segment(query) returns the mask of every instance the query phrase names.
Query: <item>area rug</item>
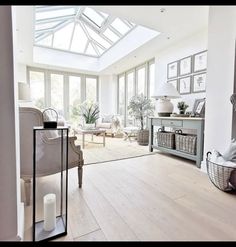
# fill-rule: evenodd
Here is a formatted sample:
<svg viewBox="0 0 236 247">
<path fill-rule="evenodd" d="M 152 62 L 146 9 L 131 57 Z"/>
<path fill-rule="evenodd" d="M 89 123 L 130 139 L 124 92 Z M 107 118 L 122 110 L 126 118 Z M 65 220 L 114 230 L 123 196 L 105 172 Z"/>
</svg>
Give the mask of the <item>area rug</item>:
<svg viewBox="0 0 236 247">
<path fill-rule="evenodd" d="M 85 139 L 85 146 L 83 150 L 84 164 L 86 165 L 98 163 L 102 163 L 111 161 L 124 159 L 154 154 L 156 152 L 149 152 L 149 146 L 143 146 L 139 145 L 135 139 L 130 140 L 126 140 L 122 137 L 116 137 L 106 136 L 105 143 L 105 147 L 103 147 L 103 141 L 102 136 L 93 136 L 93 143 L 91 140 L 91 136 L 86 134 Z M 77 134 L 77 139 L 76 143 L 81 145 L 82 149 L 82 136 Z"/>
</svg>

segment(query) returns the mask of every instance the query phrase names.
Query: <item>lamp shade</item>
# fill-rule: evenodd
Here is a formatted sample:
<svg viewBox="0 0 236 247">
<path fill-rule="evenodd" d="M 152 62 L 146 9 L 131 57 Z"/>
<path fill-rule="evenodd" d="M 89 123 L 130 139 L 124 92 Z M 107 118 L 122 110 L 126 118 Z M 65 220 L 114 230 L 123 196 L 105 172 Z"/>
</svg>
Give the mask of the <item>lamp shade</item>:
<svg viewBox="0 0 236 247">
<path fill-rule="evenodd" d="M 158 99 L 163 98 L 170 98 L 168 99 L 174 98 L 172 99 L 176 98 L 180 98 L 181 97 L 177 90 L 176 89 L 172 84 L 169 83 L 165 83 L 163 84 L 158 88 L 157 93 L 156 95 L 155 95 L 151 97 Z"/>
<path fill-rule="evenodd" d="M 31 100 L 30 95 L 30 88 L 28 83 L 19 82 L 18 85 L 18 99 L 20 100 L 29 101 Z"/>
</svg>

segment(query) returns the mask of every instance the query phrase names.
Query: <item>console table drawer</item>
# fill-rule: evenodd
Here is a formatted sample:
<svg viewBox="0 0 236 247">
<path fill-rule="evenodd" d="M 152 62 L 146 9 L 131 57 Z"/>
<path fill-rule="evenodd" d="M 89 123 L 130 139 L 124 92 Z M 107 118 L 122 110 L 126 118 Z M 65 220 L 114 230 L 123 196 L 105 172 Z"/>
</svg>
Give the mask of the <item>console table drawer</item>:
<svg viewBox="0 0 236 247">
<path fill-rule="evenodd" d="M 176 127 L 182 127 L 183 125 L 183 121 L 181 120 L 170 120 L 162 119 L 161 124 L 165 126 Z"/>
<path fill-rule="evenodd" d="M 160 125 L 159 126 L 161 125 L 161 120 L 159 119 L 153 119 L 152 122 L 153 125 L 158 125 L 156 126 Z"/>
</svg>

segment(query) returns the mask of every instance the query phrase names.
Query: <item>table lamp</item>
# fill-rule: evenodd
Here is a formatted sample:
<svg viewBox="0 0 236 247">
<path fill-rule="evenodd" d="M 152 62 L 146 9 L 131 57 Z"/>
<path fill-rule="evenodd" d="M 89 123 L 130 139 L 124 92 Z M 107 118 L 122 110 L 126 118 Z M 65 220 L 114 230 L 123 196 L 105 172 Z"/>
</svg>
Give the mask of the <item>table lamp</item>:
<svg viewBox="0 0 236 247">
<path fill-rule="evenodd" d="M 18 82 L 18 100 L 23 101 L 31 101 L 30 92 L 30 88 L 28 83 L 20 82 Z"/>
<path fill-rule="evenodd" d="M 152 96 L 153 98 L 158 99 L 160 99 L 157 101 L 156 110 L 157 112 L 160 117 L 166 117 L 170 116 L 173 111 L 174 107 L 173 103 L 169 100 L 171 99 L 180 98 L 181 96 L 173 85 L 169 83 L 163 83 L 157 90 L 157 95 Z"/>
</svg>

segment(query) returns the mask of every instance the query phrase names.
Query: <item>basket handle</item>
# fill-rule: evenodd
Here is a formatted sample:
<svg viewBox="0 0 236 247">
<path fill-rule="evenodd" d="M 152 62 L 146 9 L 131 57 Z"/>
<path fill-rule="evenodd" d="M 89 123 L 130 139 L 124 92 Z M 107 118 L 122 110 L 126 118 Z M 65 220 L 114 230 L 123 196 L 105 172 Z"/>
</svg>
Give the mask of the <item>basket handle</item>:
<svg viewBox="0 0 236 247">
<path fill-rule="evenodd" d="M 208 151 L 206 155 L 207 157 L 208 160 L 209 158 L 212 153 L 209 151 Z"/>
<path fill-rule="evenodd" d="M 45 109 L 42 113 L 43 123 L 44 121 L 44 115 L 46 111 L 51 111 L 51 110 L 55 112 L 56 114 L 56 122 L 58 122 L 58 114 L 56 110 L 52 108 L 49 108 Z"/>
<path fill-rule="evenodd" d="M 175 130 L 175 133 L 178 134 L 182 134 L 182 130 L 180 128 L 179 130 Z"/>
</svg>

